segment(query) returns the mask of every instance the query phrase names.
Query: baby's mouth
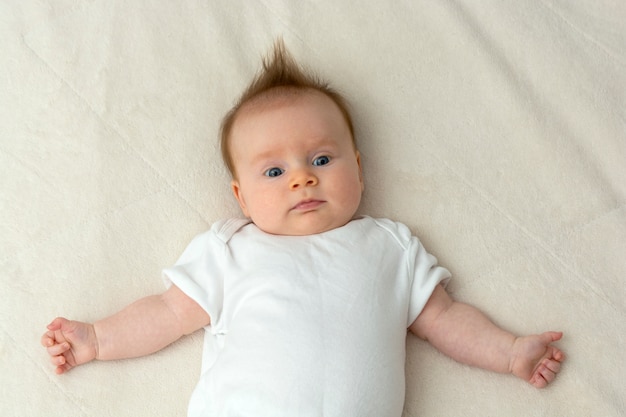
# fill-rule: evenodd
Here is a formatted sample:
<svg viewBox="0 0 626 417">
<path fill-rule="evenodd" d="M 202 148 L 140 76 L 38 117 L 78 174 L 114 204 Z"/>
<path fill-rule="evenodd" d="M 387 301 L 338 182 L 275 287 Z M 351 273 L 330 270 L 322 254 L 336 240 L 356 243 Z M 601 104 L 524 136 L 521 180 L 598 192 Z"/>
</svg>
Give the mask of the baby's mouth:
<svg viewBox="0 0 626 417">
<path fill-rule="evenodd" d="M 306 199 L 299 202 L 299 203 L 292 207 L 292 210 L 301 211 L 305 211 L 314 210 L 326 202 L 322 200 L 310 199 Z"/>
</svg>

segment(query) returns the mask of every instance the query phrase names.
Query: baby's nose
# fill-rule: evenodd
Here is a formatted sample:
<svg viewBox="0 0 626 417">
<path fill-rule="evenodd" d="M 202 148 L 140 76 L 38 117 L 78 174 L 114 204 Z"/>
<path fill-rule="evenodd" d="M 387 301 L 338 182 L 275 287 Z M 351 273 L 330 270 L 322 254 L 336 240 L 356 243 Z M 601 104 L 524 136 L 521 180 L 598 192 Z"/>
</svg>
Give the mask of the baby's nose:
<svg viewBox="0 0 626 417">
<path fill-rule="evenodd" d="M 289 185 L 290 189 L 294 190 L 298 189 L 302 187 L 312 186 L 316 186 L 319 181 L 317 177 L 311 173 L 307 171 L 299 171 L 293 176 L 291 180 Z"/>
</svg>

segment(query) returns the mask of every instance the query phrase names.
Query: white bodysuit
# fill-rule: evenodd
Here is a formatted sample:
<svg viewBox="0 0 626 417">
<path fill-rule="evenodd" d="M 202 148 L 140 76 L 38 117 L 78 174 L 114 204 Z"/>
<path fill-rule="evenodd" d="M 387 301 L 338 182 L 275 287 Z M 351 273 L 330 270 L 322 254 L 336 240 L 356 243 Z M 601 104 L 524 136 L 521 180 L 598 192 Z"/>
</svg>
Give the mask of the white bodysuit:
<svg viewBox="0 0 626 417">
<path fill-rule="evenodd" d="M 190 400 L 188 416 L 342 416 L 400 416 L 403 409 L 405 390 L 405 343 L 407 330 L 421 311 L 438 283 L 447 281 L 450 275 L 423 247 L 404 225 L 387 220 L 362 217 L 334 230 L 311 236 L 281 236 L 266 234 L 247 220 L 233 219 L 219 222 L 193 240 L 173 267 L 164 270 L 166 285 L 174 284 L 206 310 L 212 320 L 206 329 L 201 378 Z"/>
</svg>

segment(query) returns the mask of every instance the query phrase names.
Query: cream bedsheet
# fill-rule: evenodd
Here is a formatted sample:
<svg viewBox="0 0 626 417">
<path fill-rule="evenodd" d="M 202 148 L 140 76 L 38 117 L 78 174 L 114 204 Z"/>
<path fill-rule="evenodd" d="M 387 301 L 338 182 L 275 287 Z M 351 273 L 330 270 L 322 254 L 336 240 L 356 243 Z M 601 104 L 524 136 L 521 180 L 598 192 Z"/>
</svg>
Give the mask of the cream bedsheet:
<svg viewBox="0 0 626 417">
<path fill-rule="evenodd" d="M 293 54 L 350 97 L 365 169 L 366 191 L 361 212 L 405 222 L 455 275 L 450 288 L 455 298 L 478 306 L 499 324 L 517 333 L 564 330 L 560 346 L 569 357 L 559 379 L 546 390 L 537 390 L 511 376 L 497 375 L 457 364 L 413 336 L 407 338 L 407 395 L 404 416 L 626 416 L 625 310 L 626 223 L 626 3 L 616 0 L 350 2 L 346 1 L 234 1 L 8 0 L 0 3 L 0 277 L 2 284 L 0 343 L 0 416 L 182 416 L 199 373 L 202 333 L 197 333 L 148 358 L 91 364 L 56 377 L 38 340 L 46 325 L 56 315 L 89 321 L 112 313 L 141 296 L 163 291 L 160 270 L 174 262 L 191 238 L 219 218 L 238 214 L 215 143 L 220 119 L 258 67 L 260 58 L 275 38 L 282 35 Z"/>
</svg>

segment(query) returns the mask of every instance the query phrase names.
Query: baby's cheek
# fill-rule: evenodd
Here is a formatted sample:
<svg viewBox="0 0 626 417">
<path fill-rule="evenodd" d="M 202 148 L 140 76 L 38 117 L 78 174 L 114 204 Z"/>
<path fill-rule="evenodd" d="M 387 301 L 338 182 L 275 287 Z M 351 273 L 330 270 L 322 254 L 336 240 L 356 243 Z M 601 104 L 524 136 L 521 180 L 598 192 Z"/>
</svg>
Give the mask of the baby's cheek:
<svg viewBox="0 0 626 417">
<path fill-rule="evenodd" d="M 281 210 L 280 207 L 281 202 L 276 199 L 266 198 L 261 201 L 258 201 L 253 210 L 251 210 L 251 218 L 260 228 L 267 227 L 271 228 L 273 224 L 279 223 Z"/>
<path fill-rule="evenodd" d="M 361 188 L 359 183 L 356 183 L 352 188 L 351 186 L 348 190 L 344 190 L 342 194 L 342 206 L 346 212 L 346 216 L 351 217 L 355 213 L 358 208 L 360 204 L 361 198 L 362 193 Z"/>
</svg>

